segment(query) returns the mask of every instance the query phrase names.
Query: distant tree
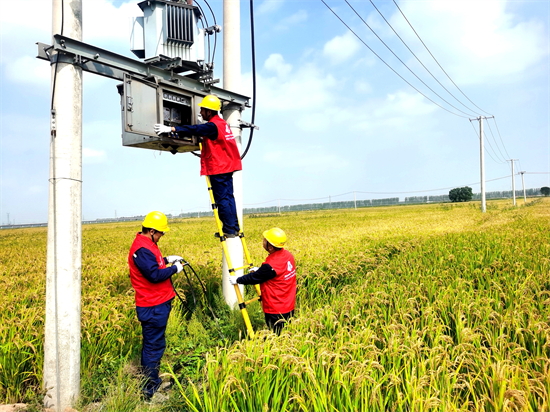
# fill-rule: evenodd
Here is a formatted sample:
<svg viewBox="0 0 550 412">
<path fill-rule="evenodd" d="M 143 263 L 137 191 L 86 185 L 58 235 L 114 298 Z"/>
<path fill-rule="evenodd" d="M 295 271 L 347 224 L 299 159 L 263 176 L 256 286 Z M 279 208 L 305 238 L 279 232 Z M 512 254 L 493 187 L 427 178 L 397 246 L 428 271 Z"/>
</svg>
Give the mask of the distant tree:
<svg viewBox="0 0 550 412">
<path fill-rule="evenodd" d="M 541 187 L 540 191 L 542 194 L 542 195 L 546 196 L 550 196 L 550 187 Z"/>
<path fill-rule="evenodd" d="M 472 199 L 473 195 L 472 188 L 471 188 L 467 186 L 466 187 L 456 188 L 449 191 L 449 199 L 453 202 L 464 202 L 469 201 Z"/>
</svg>

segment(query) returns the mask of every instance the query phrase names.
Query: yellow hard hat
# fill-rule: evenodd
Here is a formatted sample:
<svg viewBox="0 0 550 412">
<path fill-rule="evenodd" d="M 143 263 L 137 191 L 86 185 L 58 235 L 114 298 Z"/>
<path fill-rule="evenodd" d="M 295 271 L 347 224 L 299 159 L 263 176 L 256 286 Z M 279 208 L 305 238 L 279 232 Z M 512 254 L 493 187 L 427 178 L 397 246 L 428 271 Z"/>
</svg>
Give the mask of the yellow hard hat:
<svg viewBox="0 0 550 412">
<path fill-rule="evenodd" d="M 221 102 L 218 97 L 217 97 L 213 95 L 208 95 L 203 98 L 203 99 L 198 105 L 199 107 L 203 107 L 214 111 L 220 111 L 221 107 Z"/>
<path fill-rule="evenodd" d="M 287 237 L 284 231 L 277 227 L 275 227 L 270 229 L 263 232 L 264 238 L 273 246 L 278 248 L 282 248 L 287 241 Z"/>
<path fill-rule="evenodd" d="M 142 224 L 143 227 L 150 228 L 154 229 L 160 232 L 168 232 L 169 230 L 167 219 L 166 215 L 158 211 L 154 211 L 147 214 Z"/>
</svg>

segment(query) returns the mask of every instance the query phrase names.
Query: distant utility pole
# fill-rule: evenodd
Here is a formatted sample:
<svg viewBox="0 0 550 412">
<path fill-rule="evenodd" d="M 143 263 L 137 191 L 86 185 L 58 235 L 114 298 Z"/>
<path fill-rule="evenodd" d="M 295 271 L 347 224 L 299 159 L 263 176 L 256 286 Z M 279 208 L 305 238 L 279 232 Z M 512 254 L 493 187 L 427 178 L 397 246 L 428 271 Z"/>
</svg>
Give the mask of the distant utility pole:
<svg viewBox="0 0 550 412">
<path fill-rule="evenodd" d="M 278 199 L 278 210 L 279 214 L 281 214 L 280 207 L 280 199 Z"/>
<path fill-rule="evenodd" d="M 52 90 L 49 184 L 46 297 L 43 386 L 47 391 L 44 401 L 45 406 L 58 412 L 66 409 L 78 398 L 80 390 L 81 306 L 82 184 L 82 68 L 74 64 L 74 58 L 51 50 Z M 52 0 L 52 35 L 60 34 L 78 41 L 82 41 L 82 0 L 63 1 Z"/>
<path fill-rule="evenodd" d="M 524 197 L 524 201 L 526 204 L 526 191 L 524 181 L 524 175 L 525 171 L 518 172 L 521 174 L 522 181 L 522 185 Z"/>
<path fill-rule="evenodd" d="M 480 136 L 480 166 L 481 200 L 481 212 L 484 213 L 486 212 L 486 206 L 485 183 L 485 178 L 484 155 L 484 150 L 483 127 L 483 119 L 494 118 L 494 116 L 488 117 L 480 116 L 474 119 L 469 119 L 470 121 L 479 120 Z"/>
<path fill-rule="evenodd" d="M 10 223 L 10 215 L 11 214 L 7 213 L 7 225 L 11 224 Z"/>
<path fill-rule="evenodd" d="M 512 189 L 513 205 L 516 206 L 516 200 L 515 185 L 514 166 L 514 161 L 520 160 L 518 159 L 511 159 L 507 161 L 510 161 L 511 163 L 512 181 Z"/>
<path fill-rule="evenodd" d="M 354 204 L 355 210 L 357 210 L 356 199 L 356 193 L 354 190 L 353 194 L 354 192 Z"/>
</svg>

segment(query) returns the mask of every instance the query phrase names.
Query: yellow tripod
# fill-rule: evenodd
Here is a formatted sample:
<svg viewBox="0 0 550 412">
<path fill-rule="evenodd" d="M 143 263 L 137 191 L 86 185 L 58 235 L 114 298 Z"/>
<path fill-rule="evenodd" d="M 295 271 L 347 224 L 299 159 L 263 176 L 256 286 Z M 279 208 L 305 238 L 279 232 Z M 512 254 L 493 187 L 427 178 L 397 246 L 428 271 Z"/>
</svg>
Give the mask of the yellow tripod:
<svg viewBox="0 0 550 412">
<path fill-rule="evenodd" d="M 223 232 L 223 226 L 219 216 L 218 209 L 214 197 L 209 176 L 206 176 L 207 184 L 212 206 L 224 255 L 226 259 L 230 276 L 235 276 L 235 272 L 239 270 L 249 269 L 253 267 L 252 261 L 248 250 L 241 224 L 239 220 L 239 234 L 247 264 L 244 266 L 237 268 L 233 268 L 233 267 L 226 242 L 227 238 Z M 257 300 L 261 300 L 261 294 L 259 285 L 255 285 L 258 296 L 250 300 L 245 302 L 238 285 L 234 285 L 235 291 L 239 305 L 249 336 L 253 338 L 254 334 L 248 313 L 245 306 Z"/>
</svg>

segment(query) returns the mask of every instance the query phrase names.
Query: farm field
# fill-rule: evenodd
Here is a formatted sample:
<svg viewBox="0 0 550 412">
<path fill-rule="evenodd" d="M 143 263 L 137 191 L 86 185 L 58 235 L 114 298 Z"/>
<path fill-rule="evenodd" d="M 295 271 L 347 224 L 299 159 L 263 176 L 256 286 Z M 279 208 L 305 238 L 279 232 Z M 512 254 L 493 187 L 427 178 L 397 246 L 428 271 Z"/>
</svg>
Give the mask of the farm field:
<svg viewBox="0 0 550 412">
<path fill-rule="evenodd" d="M 126 255 L 141 222 L 83 226 L 82 307 L 82 392 L 78 410 L 102 403 L 102 411 L 164 410 L 227 411 L 550 411 L 550 198 L 538 198 L 513 208 L 508 201 L 488 201 L 488 213 L 480 214 L 479 203 L 437 204 L 248 216 L 243 221 L 253 261 L 261 264 L 266 255 L 261 246 L 261 232 L 275 225 L 284 229 L 289 237 L 288 248 L 296 257 L 298 283 L 297 316 L 279 337 L 267 332 L 259 305 L 248 306 L 257 337 L 253 340 L 239 339 L 246 334 L 240 313 L 228 310 L 221 294 L 221 252 L 212 217 L 170 221 L 171 230 L 159 243 L 164 254 L 179 254 L 192 264 L 207 290 L 205 297 L 197 279 L 176 275 L 173 282 L 187 304 L 176 303 L 170 318 L 162 370 L 177 380 L 164 403 L 145 404 L 140 398 L 138 372 L 141 330 L 135 315 Z M 46 227 L 0 231 L 0 403 L 38 402 L 42 377 L 46 256 Z M 223 337 L 206 303 L 214 308 Z"/>
</svg>

